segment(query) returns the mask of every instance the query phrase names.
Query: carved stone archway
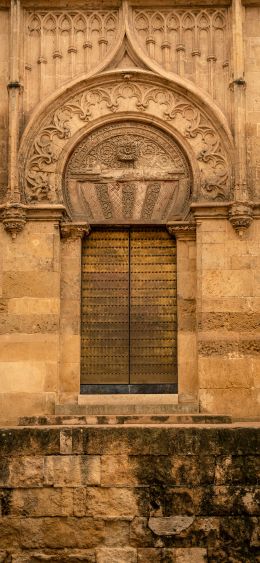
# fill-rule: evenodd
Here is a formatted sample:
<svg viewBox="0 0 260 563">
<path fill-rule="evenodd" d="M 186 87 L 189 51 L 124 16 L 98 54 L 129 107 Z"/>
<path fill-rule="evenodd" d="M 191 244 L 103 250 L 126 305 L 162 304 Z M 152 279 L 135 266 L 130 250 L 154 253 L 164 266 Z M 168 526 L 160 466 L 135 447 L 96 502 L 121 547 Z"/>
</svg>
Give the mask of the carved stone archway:
<svg viewBox="0 0 260 563">
<path fill-rule="evenodd" d="M 182 140 L 188 148 L 190 162 L 193 162 L 193 168 L 197 170 L 192 199 L 202 201 L 212 201 L 231 200 L 233 146 L 229 135 L 221 124 L 217 122 L 209 107 L 204 107 L 200 100 L 182 90 L 177 86 L 149 72 L 137 70 L 127 74 L 117 71 L 105 73 L 90 80 L 88 84 L 82 82 L 55 100 L 48 109 L 38 116 L 26 131 L 20 147 L 20 177 L 24 203 L 35 206 L 44 203 L 51 204 L 64 203 L 63 184 L 63 172 L 70 154 L 82 136 L 100 124 L 110 121 L 133 118 L 159 124 L 175 138 Z"/>
</svg>

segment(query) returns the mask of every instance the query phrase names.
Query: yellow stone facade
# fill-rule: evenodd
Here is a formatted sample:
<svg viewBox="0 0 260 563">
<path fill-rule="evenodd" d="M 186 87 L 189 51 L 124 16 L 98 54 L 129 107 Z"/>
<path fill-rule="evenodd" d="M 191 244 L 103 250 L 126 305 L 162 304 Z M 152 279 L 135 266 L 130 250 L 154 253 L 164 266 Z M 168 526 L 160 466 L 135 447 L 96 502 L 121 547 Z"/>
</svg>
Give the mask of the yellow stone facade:
<svg viewBox="0 0 260 563">
<path fill-rule="evenodd" d="M 178 209 L 173 206 L 166 215 L 156 219 L 177 241 L 178 377 L 178 404 L 187 406 L 197 404 L 201 413 L 231 414 L 235 418 L 259 417 L 260 354 L 260 6 L 247 0 L 222 0 L 217 6 L 210 3 L 159 3 L 157 8 L 146 0 L 135 2 L 95 2 L 88 6 L 83 1 L 34 3 L 30 0 L 0 0 L 0 29 L 1 43 L 0 66 L 0 142 L 1 148 L 0 177 L 1 248 L 0 259 L 0 417 L 2 421 L 16 420 L 19 416 L 53 414 L 58 404 L 78 405 L 80 397 L 81 242 L 96 221 L 91 210 L 80 214 L 73 202 L 74 184 L 67 176 L 68 164 L 80 143 L 117 126 L 141 127 L 156 139 L 156 131 L 182 155 L 188 169 L 186 181 L 176 180 Z M 104 211 L 103 224 L 119 224 L 115 210 L 108 218 Z"/>
</svg>

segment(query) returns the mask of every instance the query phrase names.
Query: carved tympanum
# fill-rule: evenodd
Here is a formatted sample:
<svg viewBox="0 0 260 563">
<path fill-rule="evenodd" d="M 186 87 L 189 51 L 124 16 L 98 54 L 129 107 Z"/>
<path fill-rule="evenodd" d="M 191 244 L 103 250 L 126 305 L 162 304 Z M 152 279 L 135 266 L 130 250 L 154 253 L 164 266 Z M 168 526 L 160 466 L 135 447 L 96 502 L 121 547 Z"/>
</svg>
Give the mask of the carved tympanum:
<svg viewBox="0 0 260 563">
<path fill-rule="evenodd" d="M 125 122 L 103 127 L 87 136 L 75 149 L 68 162 L 66 173 L 66 194 L 68 206 L 73 217 L 93 223 L 112 222 L 134 222 L 151 223 L 164 222 L 169 218 L 187 214 L 192 182 L 190 169 L 185 157 L 178 145 L 166 134 L 154 127 L 134 122 Z"/>
</svg>

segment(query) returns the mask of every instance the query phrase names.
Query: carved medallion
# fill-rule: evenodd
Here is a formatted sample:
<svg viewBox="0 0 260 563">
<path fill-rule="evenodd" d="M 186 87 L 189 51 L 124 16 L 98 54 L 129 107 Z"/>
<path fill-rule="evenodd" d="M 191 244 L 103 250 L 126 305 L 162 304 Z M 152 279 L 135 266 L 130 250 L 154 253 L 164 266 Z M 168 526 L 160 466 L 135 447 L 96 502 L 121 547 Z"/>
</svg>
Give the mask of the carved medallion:
<svg viewBox="0 0 260 563">
<path fill-rule="evenodd" d="M 160 223 L 184 213 L 189 200 L 191 188 L 191 174 L 186 158 L 177 144 L 166 134 L 155 127 L 130 121 L 103 127 L 88 135 L 77 147 L 72 154 L 67 165 L 66 174 L 66 191 L 67 203 L 73 217 L 79 220 L 86 220 L 93 224 L 102 223 Z"/>
</svg>

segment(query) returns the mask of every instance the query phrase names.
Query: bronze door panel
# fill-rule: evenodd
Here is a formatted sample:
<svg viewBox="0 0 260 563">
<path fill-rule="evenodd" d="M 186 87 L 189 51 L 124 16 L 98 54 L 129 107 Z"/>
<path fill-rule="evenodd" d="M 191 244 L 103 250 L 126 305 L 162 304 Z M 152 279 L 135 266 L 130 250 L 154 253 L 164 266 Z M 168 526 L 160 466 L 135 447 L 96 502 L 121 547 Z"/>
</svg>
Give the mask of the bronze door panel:
<svg viewBox="0 0 260 563">
<path fill-rule="evenodd" d="M 176 352 L 176 331 L 177 327 L 176 308 L 176 246 L 166 230 L 159 228 L 132 228 L 128 229 L 96 230 L 83 242 L 82 265 L 82 355 L 81 384 L 132 384 L 175 383 L 177 379 Z"/>
<path fill-rule="evenodd" d="M 150 383 L 172 383 L 177 381 L 176 350 L 176 253 L 175 244 L 166 230 L 155 228 L 151 229 L 139 228 L 130 230 L 130 378 L 131 383 L 145 384 Z"/>
<path fill-rule="evenodd" d="M 95 384 L 118 383 L 128 383 L 129 375 L 129 251 L 129 235 L 127 230 L 115 230 L 101 230 L 92 232 L 89 238 L 83 241 L 82 264 L 82 307 L 81 370 L 81 383 Z"/>
</svg>

